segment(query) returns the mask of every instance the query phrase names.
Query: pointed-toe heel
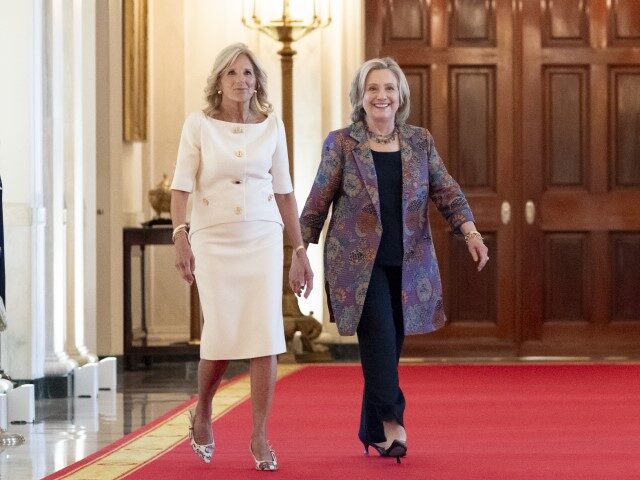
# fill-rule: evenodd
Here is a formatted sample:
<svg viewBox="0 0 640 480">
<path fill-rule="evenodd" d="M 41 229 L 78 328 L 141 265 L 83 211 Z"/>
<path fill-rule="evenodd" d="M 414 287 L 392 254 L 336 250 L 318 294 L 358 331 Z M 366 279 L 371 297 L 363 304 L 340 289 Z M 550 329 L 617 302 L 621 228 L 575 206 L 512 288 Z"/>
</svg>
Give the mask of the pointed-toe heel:
<svg viewBox="0 0 640 480">
<path fill-rule="evenodd" d="M 371 447 L 378 452 L 379 455 L 384 456 L 386 449 L 374 443 L 363 441 L 362 442 L 362 443 L 364 447 L 364 455 L 368 456 L 369 454 L 369 447 Z"/>
<path fill-rule="evenodd" d="M 397 463 L 401 463 L 400 458 L 406 456 L 407 452 L 407 446 L 405 441 L 398 440 L 394 440 L 391 444 L 384 452 L 383 456 L 394 457 L 396 458 Z"/>
<path fill-rule="evenodd" d="M 253 452 L 252 448 L 250 443 L 249 449 L 255 463 L 256 470 L 261 471 L 274 471 L 278 470 L 278 465 L 276 455 L 270 444 L 269 449 L 271 460 L 258 460 Z"/>
<path fill-rule="evenodd" d="M 215 446 L 213 442 L 209 444 L 203 445 L 196 443 L 194 437 L 194 427 L 195 415 L 193 411 L 189 411 L 189 418 L 190 422 L 189 431 L 190 444 L 192 449 L 194 453 L 200 457 L 203 462 L 209 464 L 213 455 Z"/>
<path fill-rule="evenodd" d="M 371 447 L 378 452 L 379 455 L 383 457 L 396 457 L 397 463 L 401 463 L 400 458 L 406 456 L 407 452 L 407 448 L 406 441 L 395 440 L 386 448 L 374 443 L 369 442 L 360 440 L 364 447 L 364 455 L 369 456 L 369 447 Z"/>
</svg>

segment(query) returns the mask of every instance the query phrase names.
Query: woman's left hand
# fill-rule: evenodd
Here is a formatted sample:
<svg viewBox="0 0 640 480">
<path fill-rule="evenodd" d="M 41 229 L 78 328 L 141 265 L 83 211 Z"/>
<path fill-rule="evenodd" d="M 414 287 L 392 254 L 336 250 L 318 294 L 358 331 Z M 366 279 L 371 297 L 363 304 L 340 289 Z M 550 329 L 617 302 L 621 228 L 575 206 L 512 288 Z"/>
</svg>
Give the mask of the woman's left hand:
<svg viewBox="0 0 640 480">
<path fill-rule="evenodd" d="M 474 261 L 478 263 L 477 268 L 478 271 L 481 271 L 489 260 L 488 253 L 488 249 L 483 242 L 481 237 L 477 236 L 472 236 L 469 240 L 467 244 L 468 249 Z"/>
<path fill-rule="evenodd" d="M 292 259 L 289 275 L 289 284 L 294 293 L 298 296 L 302 295 L 303 288 L 304 290 L 304 298 L 308 298 L 313 288 L 313 273 L 305 249 L 301 249 L 297 252 L 293 252 Z"/>
</svg>

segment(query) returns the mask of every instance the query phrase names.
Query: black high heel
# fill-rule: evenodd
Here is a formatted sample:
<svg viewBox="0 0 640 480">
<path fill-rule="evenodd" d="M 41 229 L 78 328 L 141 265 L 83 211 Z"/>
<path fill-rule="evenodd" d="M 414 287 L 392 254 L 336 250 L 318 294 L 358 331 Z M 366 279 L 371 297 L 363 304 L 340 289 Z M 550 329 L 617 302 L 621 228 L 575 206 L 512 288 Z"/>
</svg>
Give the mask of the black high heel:
<svg viewBox="0 0 640 480">
<path fill-rule="evenodd" d="M 369 455 L 369 448 L 370 446 L 374 448 L 378 453 L 380 456 L 384 456 L 386 449 L 374 443 L 366 442 L 367 441 L 362 441 L 364 448 L 364 453 L 365 455 Z"/>
<path fill-rule="evenodd" d="M 397 439 L 392 441 L 391 445 L 387 448 L 382 447 L 374 443 L 362 441 L 364 448 L 364 454 L 369 456 L 369 447 L 373 447 L 377 451 L 380 456 L 385 457 L 396 457 L 397 463 L 401 463 L 400 458 L 406 456 L 407 452 L 407 446 L 405 441 L 397 440 Z"/>
<path fill-rule="evenodd" d="M 395 439 L 391 444 L 384 452 L 385 453 L 381 456 L 396 457 L 397 463 L 401 463 L 400 458 L 406 456 L 407 452 L 407 447 L 406 442 Z"/>
</svg>

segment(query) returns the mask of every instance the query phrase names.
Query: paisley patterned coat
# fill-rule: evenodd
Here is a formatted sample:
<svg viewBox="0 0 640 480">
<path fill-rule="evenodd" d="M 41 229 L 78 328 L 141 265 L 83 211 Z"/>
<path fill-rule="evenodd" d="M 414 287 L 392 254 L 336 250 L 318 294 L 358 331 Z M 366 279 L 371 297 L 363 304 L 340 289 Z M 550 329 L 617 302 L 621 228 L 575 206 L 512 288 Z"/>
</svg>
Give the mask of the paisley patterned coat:
<svg viewBox="0 0 640 480">
<path fill-rule="evenodd" d="M 333 207 L 325 243 L 324 259 L 325 267 L 325 284 L 331 321 L 336 322 L 340 335 L 354 335 L 357 329 L 382 233 L 377 177 L 372 155 L 363 122 L 357 122 L 346 128 L 331 132 L 324 141 L 321 162 L 313 185 L 300 218 L 303 240 L 317 244 L 330 207 Z M 428 212 L 428 201 L 430 197 L 455 233 L 459 233 L 460 224 L 474 220 L 469 205 L 457 182 L 450 176 L 436 150 L 432 135 L 424 128 L 401 124 L 399 128 L 399 139 L 401 148 L 403 232 L 402 299 L 405 335 L 427 333 L 444 326 L 446 319 L 443 309 L 441 280 L 432 240 Z"/>
</svg>

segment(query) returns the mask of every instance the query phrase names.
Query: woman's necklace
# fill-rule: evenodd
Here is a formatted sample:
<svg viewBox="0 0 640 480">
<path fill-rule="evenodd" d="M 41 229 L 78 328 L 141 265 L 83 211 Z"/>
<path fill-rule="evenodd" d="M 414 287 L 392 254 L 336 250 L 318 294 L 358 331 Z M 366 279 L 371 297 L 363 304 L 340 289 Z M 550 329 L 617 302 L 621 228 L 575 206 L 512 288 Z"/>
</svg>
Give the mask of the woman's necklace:
<svg viewBox="0 0 640 480">
<path fill-rule="evenodd" d="M 385 135 L 378 134 L 371 131 L 365 121 L 365 127 L 368 138 L 379 144 L 388 144 L 395 141 L 398 131 L 396 124 L 393 129 L 389 134 Z"/>
</svg>

